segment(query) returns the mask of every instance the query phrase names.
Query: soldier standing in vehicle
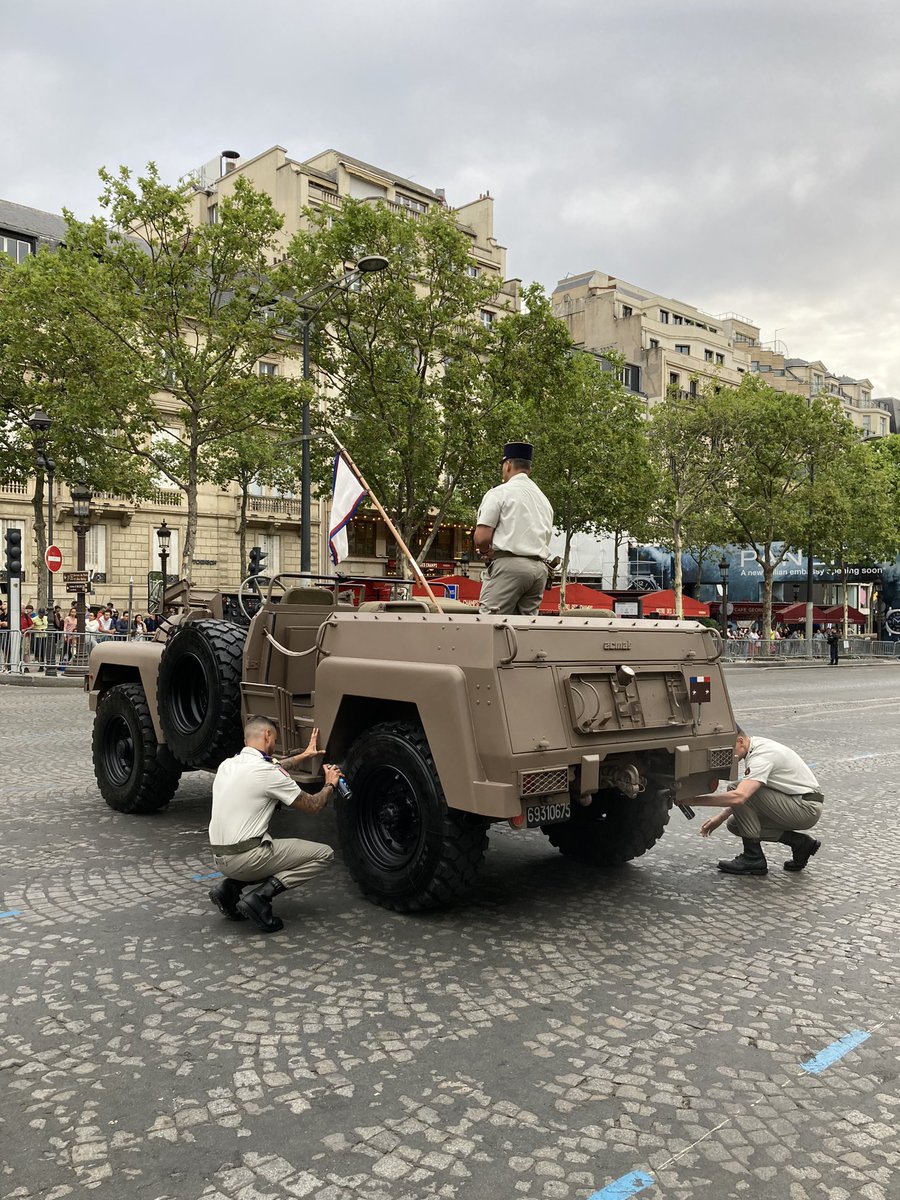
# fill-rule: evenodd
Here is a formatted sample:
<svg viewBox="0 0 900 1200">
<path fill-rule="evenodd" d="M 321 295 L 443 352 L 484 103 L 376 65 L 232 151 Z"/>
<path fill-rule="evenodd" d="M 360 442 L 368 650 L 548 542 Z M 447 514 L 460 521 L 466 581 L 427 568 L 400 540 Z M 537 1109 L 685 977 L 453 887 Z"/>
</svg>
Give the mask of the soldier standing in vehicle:
<svg viewBox="0 0 900 1200">
<path fill-rule="evenodd" d="M 324 765 L 325 786 L 313 796 L 302 791 L 285 768 L 297 768 L 302 761 L 322 754 L 317 748 L 318 730 L 314 728 L 307 749 L 278 763 L 271 757 L 277 737 L 277 726 L 266 717 L 250 717 L 244 728 L 245 745 L 240 753 L 222 762 L 215 776 L 209 836 L 215 865 L 226 876 L 208 893 L 211 900 L 229 920 L 251 919 L 262 932 L 275 932 L 283 928 L 283 922 L 273 914 L 271 901 L 279 893 L 306 883 L 332 864 L 334 853 L 330 846 L 298 839 L 273 839 L 267 828 L 278 803 L 312 814 L 318 813 L 335 793 L 341 774 L 339 766 Z M 245 884 L 257 883 L 257 887 L 244 892 Z"/>
<path fill-rule="evenodd" d="M 489 561 L 483 578 L 479 608 L 482 613 L 536 615 L 540 607 L 548 577 L 547 559 L 553 527 L 553 509 L 547 498 L 531 478 L 533 445 L 523 442 L 509 442 L 503 448 L 502 483 L 486 493 L 480 505 L 474 538 L 476 554 Z"/>
</svg>

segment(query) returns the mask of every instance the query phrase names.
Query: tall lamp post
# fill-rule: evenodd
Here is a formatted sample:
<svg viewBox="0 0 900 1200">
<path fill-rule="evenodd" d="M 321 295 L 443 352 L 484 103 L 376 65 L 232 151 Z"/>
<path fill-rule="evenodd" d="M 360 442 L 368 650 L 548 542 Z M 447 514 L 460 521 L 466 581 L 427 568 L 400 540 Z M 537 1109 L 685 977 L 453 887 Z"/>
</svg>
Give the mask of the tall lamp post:
<svg viewBox="0 0 900 1200">
<path fill-rule="evenodd" d="M 729 564 L 728 560 L 723 553 L 718 565 L 721 581 L 722 595 L 720 613 L 720 624 L 723 638 L 727 638 L 728 626 L 728 586 Z"/>
<path fill-rule="evenodd" d="M 47 518 L 47 546 L 53 545 L 53 506 L 55 461 L 46 453 L 46 438 L 52 424 L 51 417 L 41 409 L 37 409 L 27 423 L 35 436 L 36 457 L 35 462 L 37 470 L 45 473 L 47 479 L 49 496 Z M 45 640 L 47 658 L 44 665 L 45 675 L 56 675 L 54 641 L 49 635 Z M 47 566 L 47 610 L 48 636 L 53 620 L 53 573 Z M 40 505 L 43 509 L 43 494 Z"/>
<path fill-rule="evenodd" d="M 302 377 L 306 384 L 311 378 L 310 355 L 310 337 L 312 325 L 317 315 L 336 292 L 347 288 L 363 276 L 385 270 L 389 264 L 387 259 L 378 255 L 368 255 L 359 259 L 354 268 L 346 272 L 340 279 L 329 281 L 309 291 L 294 302 L 298 307 L 308 309 L 307 315 L 297 323 L 302 331 Z M 301 497 L 301 556 L 300 569 L 302 574 L 309 574 L 311 570 L 311 509 L 312 505 L 310 469 L 310 402 L 307 388 L 305 388 L 302 406 Z M 313 306 L 309 302 L 318 298 L 319 302 Z"/>
<path fill-rule="evenodd" d="M 155 532 L 158 540 L 161 565 L 162 581 L 160 594 L 159 609 L 160 616 L 165 617 L 165 601 L 167 582 L 167 568 L 172 530 L 168 527 L 165 518 Z"/>
<path fill-rule="evenodd" d="M 70 489 L 75 523 L 73 527 L 77 538 L 77 548 L 76 567 L 79 572 L 86 571 L 86 536 L 89 530 L 90 510 L 92 495 L 91 491 L 83 482 Z M 87 663 L 86 646 L 86 615 L 85 592 L 80 585 L 76 597 L 76 652 L 74 657 L 68 656 L 65 671 L 66 675 L 85 675 Z"/>
</svg>

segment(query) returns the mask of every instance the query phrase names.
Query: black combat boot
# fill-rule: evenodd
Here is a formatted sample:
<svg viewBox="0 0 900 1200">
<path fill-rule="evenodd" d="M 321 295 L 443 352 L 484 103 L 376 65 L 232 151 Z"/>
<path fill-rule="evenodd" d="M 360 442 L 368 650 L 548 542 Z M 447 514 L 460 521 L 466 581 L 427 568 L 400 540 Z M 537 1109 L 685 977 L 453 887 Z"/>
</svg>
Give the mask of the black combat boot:
<svg viewBox="0 0 900 1200">
<path fill-rule="evenodd" d="M 732 860 L 723 860 L 718 863 L 719 870 L 727 874 L 742 875 L 767 875 L 767 861 L 761 847 L 761 841 L 743 838 L 743 852 Z"/>
<path fill-rule="evenodd" d="M 237 909 L 242 915 L 251 919 L 261 931 L 269 933 L 283 929 L 283 923 L 272 911 L 271 902 L 274 897 L 285 890 L 284 886 L 276 877 L 270 877 L 245 894 L 238 902 Z"/>
<path fill-rule="evenodd" d="M 233 921 L 241 921 L 246 919 L 244 915 L 237 910 L 237 903 L 240 898 L 242 890 L 246 885 L 238 880 L 225 877 L 213 888 L 208 893 L 210 899 L 225 917 Z"/>
<path fill-rule="evenodd" d="M 820 841 L 798 831 L 786 831 L 778 841 L 791 847 L 792 851 L 792 858 L 783 864 L 785 870 L 797 872 L 803 870 L 812 856 L 816 854 L 821 845 Z"/>
</svg>

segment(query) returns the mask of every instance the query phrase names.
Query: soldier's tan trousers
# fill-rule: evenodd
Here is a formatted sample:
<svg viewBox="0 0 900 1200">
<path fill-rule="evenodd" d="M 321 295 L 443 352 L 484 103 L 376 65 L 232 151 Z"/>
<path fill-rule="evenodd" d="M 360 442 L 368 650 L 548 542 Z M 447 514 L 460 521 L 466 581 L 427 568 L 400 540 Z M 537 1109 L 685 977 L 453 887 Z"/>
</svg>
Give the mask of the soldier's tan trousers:
<svg viewBox="0 0 900 1200">
<path fill-rule="evenodd" d="M 761 841 L 778 841 L 785 832 L 806 830 L 814 826 L 822 816 L 823 802 L 808 799 L 803 796 L 793 796 L 762 786 L 744 804 L 734 809 L 727 823 L 727 829 L 738 837 Z"/>
<path fill-rule="evenodd" d="M 547 566 L 540 560 L 515 557 L 499 557 L 492 560 L 482 582 L 479 609 L 481 613 L 532 615 L 537 614 L 542 600 L 547 579 Z"/>
<path fill-rule="evenodd" d="M 213 855 L 214 864 L 227 877 L 246 882 L 260 881 L 274 876 L 288 889 L 299 887 L 329 867 L 334 860 L 334 851 L 330 846 L 300 839 L 284 839 L 266 840 L 260 846 L 244 852 L 225 856 Z"/>
</svg>

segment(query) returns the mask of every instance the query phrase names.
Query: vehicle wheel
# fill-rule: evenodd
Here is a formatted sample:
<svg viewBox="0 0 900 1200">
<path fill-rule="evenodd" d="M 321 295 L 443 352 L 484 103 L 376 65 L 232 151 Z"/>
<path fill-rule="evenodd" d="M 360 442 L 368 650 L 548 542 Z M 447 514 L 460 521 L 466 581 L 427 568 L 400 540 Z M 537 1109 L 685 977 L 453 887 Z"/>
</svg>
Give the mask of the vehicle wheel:
<svg viewBox="0 0 900 1200">
<path fill-rule="evenodd" d="M 572 816 L 568 822 L 542 827 L 549 840 L 563 855 L 589 865 L 602 866 L 620 865 L 642 855 L 660 839 L 669 820 L 669 802 L 660 789 L 649 783 L 647 790 L 631 800 L 616 789 L 607 789 L 597 793 L 590 806 L 573 805 Z"/>
<path fill-rule="evenodd" d="M 472 885 L 487 845 L 487 821 L 476 815 L 448 810 L 435 766 L 423 729 L 417 723 L 389 722 L 366 731 L 354 742 L 342 767 L 354 794 L 348 801 L 337 801 L 337 819 L 341 846 L 351 874 L 365 895 L 379 905 L 398 911 L 418 911 L 438 907 L 457 897 Z"/>
<path fill-rule="evenodd" d="M 167 644 L 161 657 L 157 688 L 159 720 L 172 754 L 186 766 L 212 768 L 240 750 L 243 743 L 241 720 L 241 680 L 245 630 L 227 622 L 214 619 L 183 623 Z"/>
<path fill-rule="evenodd" d="M 95 774 L 101 793 L 109 806 L 119 812 L 134 814 L 155 812 L 165 807 L 177 790 L 181 772 L 171 764 L 157 740 L 143 686 L 137 683 L 126 683 L 113 686 L 100 697 L 93 726 L 92 747 Z"/>
</svg>

